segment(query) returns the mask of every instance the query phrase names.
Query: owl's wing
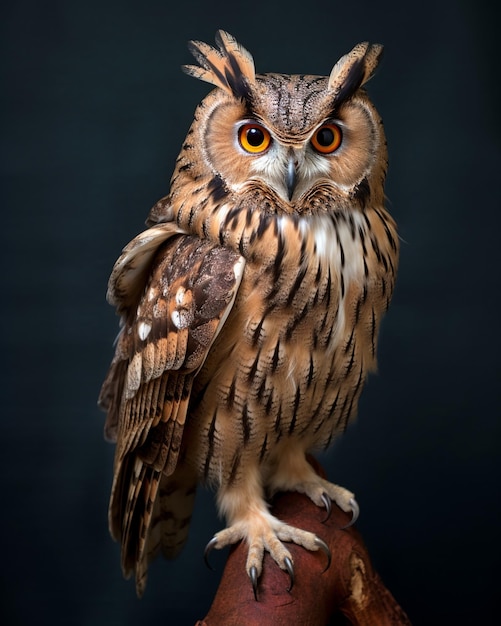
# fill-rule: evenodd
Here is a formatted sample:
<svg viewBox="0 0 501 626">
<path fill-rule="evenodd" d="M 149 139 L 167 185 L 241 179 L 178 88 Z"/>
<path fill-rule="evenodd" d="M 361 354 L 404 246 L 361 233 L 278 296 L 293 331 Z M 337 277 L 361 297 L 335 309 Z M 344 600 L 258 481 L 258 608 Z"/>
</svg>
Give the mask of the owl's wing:
<svg viewBox="0 0 501 626">
<path fill-rule="evenodd" d="M 123 547 L 131 547 L 137 534 L 137 525 L 148 530 L 150 519 L 145 519 L 149 501 L 153 505 L 161 475 L 170 475 L 176 468 L 193 380 L 232 308 L 243 273 L 244 259 L 229 248 L 181 232 L 170 222 L 149 229 L 134 239 L 125 249 L 115 266 L 109 282 L 108 300 L 115 305 L 122 318 L 122 327 L 117 340 L 115 355 L 100 394 L 99 403 L 108 413 L 105 431 L 107 438 L 116 441 L 115 472 L 110 509 L 110 523 L 113 536 L 122 540 Z M 134 548 L 131 564 L 138 556 Z"/>
<path fill-rule="evenodd" d="M 149 430 L 163 422 L 174 420 L 181 401 L 176 392 L 172 399 L 163 387 L 171 387 L 182 378 L 191 379 L 203 363 L 210 348 L 231 309 L 242 277 L 244 261 L 240 255 L 228 248 L 182 233 L 172 223 L 158 225 L 143 232 L 130 242 L 115 265 L 109 283 L 107 297 L 121 315 L 121 330 L 116 343 L 115 355 L 100 394 L 99 403 L 108 412 L 105 434 L 108 439 L 117 443 L 121 456 L 144 442 Z"/>
</svg>

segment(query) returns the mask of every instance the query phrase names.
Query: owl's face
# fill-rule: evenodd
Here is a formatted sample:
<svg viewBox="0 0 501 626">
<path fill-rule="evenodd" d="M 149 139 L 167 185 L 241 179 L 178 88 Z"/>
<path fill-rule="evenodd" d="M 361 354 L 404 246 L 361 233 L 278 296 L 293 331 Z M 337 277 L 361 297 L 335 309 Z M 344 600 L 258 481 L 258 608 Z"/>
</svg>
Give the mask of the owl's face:
<svg viewBox="0 0 501 626">
<path fill-rule="evenodd" d="M 335 110 L 330 109 L 326 91 L 327 79 L 311 76 L 288 76 L 264 75 L 258 78 L 252 108 L 246 102 L 230 96 L 219 97 L 201 130 L 200 138 L 208 167 L 221 177 L 233 192 L 242 194 L 259 187 L 278 195 L 280 205 L 289 205 L 300 211 L 303 206 L 309 206 L 316 192 L 345 198 L 365 177 L 371 177 L 378 157 L 385 148 L 372 108 L 364 94 L 351 99 Z"/>
<path fill-rule="evenodd" d="M 240 197 L 263 194 L 277 212 L 294 213 L 335 210 L 336 206 L 344 206 L 358 197 L 362 202 L 382 202 L 382 185 L 386 170 L 386 145 L 381 120 L 361 85 L 372 73 L 373 67 L 367 68 L 362 61 L 374 61 L 374 50 L 361 43 L 357 55 L 347 55 L 336 64 L 330 77 L 274 74 L 253 74 L 250 54 L 239 66 L 233 84 L 226 71 L 224 89 L 213 74 L 207 77 L 207 71 L 189 66 L 188 72 L 218 85 L 200 104 L 192 130 L 203 155 L 200 165 L 222 180 L 228 190 Z M 208 67 L 207 58 L 208 51 L 204 49 L 204 67 Z"/>
</svg>

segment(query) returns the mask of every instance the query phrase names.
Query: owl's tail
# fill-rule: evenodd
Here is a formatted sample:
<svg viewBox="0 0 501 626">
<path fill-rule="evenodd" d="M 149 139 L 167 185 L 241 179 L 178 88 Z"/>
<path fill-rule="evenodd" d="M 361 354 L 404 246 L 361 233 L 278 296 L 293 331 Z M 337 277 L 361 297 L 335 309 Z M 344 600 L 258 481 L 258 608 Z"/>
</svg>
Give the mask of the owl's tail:
<svg viewBox="0 0 501 626">
<path fill-rule="evenodd" d="M 174 558 L 182 549 L 188 537 L 189 526 L 194 504 L 196 489 L 196 476 L 180 463 L 172 475 L 167 476 L 146 464 L 139 457 L 128 459 L 129 463 L 122 475 L 127 475 L 129 469 L 129 493 L 126 506 L 121 515 L 118 511 L 120 498 L 116 499 L 112 496 L 110 507 L 110 523 L 112 534 L 122 544 L 122 567 L 125 578 L 135 574 L 137 596 L 142 597 L 146 586 L 148 566 L 160 552 L 167 558 Z"/>
</svg>

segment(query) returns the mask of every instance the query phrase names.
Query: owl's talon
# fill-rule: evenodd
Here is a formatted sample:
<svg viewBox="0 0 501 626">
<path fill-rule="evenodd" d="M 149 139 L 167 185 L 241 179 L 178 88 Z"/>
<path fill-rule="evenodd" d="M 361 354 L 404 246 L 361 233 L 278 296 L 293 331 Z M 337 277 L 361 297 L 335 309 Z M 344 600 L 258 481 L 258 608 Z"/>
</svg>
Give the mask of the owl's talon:
<svg viewBox="0 0 501 626">
<path fill-rule="evenodd" d="M 326 523 L 329 518 L 331 514 L 332 507 L 331 502 L 331 500 L 328 495 L 324 492 L 323 492 L 320 497 L 324 506 L 326 510 L 326 516 L 322 521 L 322 523 Z"/>
<path fill-rule="evenodd" d="M 207 544 L 204 550 L 204 560 L 207 567 L 212 571 L 214 571 L 211 565 L 210 566 L 209 557 L 210 553 L 217 543 L 218 542 L 217 537 L 214 536 Z"/>
<path fill-rule="evenodd" d="M 344 526 L 343 526 L 339 529 L 346 529 L 353 525 L 357 520 L 358 518 L 360 513 L 360 509 L 358 504 L 355 498 L 350 498 L 349 502 L 352 512 L 352 517 L 349 523 Z"/>
<path fill-rule="evenodd" d="M 255 601 L 258 601 L 257 594 L 258 579 L 258 575 L 256 566 L 251 566 L 251 567 L 248 574 L 252 584 Z"/>
<path fill-rule="evenodd" d="M 331 564 L 331 559 L 332 557 L 331 552 L 328 546 L 323 540 L 318 537 L 315 537 L 314 543 L 319 548 L 326 554 L 327 558 L 327 564 L 322 573 L 326 572 L 329 568 Z"/>
<path fill-rule="evenodd" d="M 291 558 L 287 557 L 285 557 L 284 562 L 286 568 L 289 575 L 290 580 L 290 584 L 287 590 L 287 593 L 291 591 L 295 581 L 294 571 L 293 564 Z"/>
</svg>

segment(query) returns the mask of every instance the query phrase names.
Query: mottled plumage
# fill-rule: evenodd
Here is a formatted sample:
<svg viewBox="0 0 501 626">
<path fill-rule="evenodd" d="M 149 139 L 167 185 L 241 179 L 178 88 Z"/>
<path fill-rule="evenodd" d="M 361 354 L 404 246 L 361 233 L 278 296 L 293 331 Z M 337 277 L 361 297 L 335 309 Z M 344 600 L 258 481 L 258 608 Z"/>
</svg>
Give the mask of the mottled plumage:
<svg viewBox="0 0 501 626">
<path fill-rule="evenodd" d="M 122 545 L 123 570 L 127 576 L 135 572 L 138 594 L 144 591 L 148 563 L 161 550 L 167 558 L 175 555 L 185 542 L 197 483 L 204 482 L 216 489 L 219 509 L 229 526 L 215 536 L 210 545 L 219 548 L 246 538 L 249 544 L 247 570 L 254 584 L 261 571 L 263 551 L 268 550 L 279 566 L 290 571 L 293 559 L 283 542 L 292 541 L 314 551 L 322 544 L 307 530 L 291 528 L 268 514 L 266 497 L 281 489 L 304 492 L 321 507 L 329 497 L 347 512 L 355 506 L 352 493 L 317 477 L 305 459 L 305 452 L 328 447 L 354 417 L 366 375 L 375 368 L 378 327 L 391 298 L 398 258 L 398 240 L 393 220 L 384 208 L 384 180 L 387 166 L 386 145 L 381 120 L 362 87 L 375 71 L 382 49 L 379 45 L 360 44 L 336 63 L 329 77 L 255 73 L 252 57 L 228 33 L 218 31 L 218 50 L 198 41 L 190 44 L 199 66 L 186 66 L 186 72 L 217 86 L 199 105 L 174 170 L 170 193 L 152 208 L 147 223 L 148 228 L 125 248 L 110 277 L 108 297 L 123 319 L 114 359 L 102 390 L 99 403 L 108 411 L 106 435 L 116 442 L 115 472 L 110 507 L 110 532 Z"/>
</svg>

